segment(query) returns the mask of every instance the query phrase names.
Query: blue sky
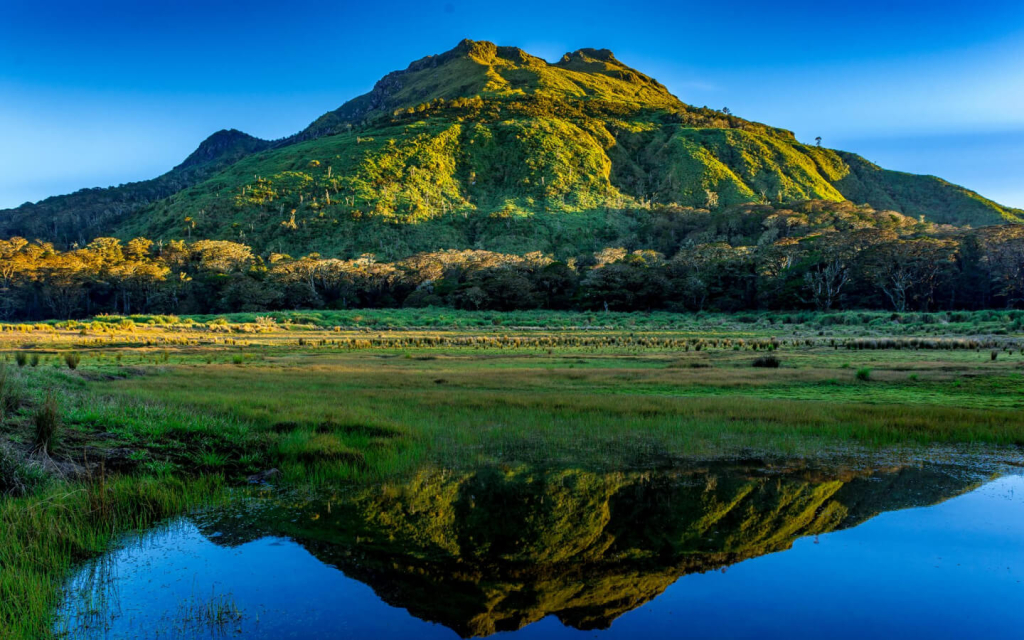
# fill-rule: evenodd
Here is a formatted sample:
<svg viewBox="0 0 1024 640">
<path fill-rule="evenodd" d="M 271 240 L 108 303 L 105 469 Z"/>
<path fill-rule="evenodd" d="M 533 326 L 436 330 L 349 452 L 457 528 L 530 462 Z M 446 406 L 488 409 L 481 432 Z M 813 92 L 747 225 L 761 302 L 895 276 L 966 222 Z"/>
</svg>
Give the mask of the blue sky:
<svg viewBox="0 0 1024 640">
<path fill-rule="evenodd" d="M 471 2 L 463 0 L 364 2 L 244 2 L 139 0 L 135 2 L 6 0 L 0 1 L 0 208 L 90 186 L 104 186 L 154 177 L 183 160 L 210 132 L 233 127 L 267 139 L 292 134 L 323 113 L 370 89 L 377 78 L 418 58 L 450 49 L 463 37 L 519 46 L 550 61 L 581 47 L 609 48 L 624 62 L 659 79 L 686 103 L 730 108 L 737 115 L 794 130 L 804 142 L 821 135 L 826 146 L 857 152 L 888 168 L 939 175 L 1009 205 L 1024 207 L 1024 1 L 928 2 L 664 2 Z"/>
</svg>

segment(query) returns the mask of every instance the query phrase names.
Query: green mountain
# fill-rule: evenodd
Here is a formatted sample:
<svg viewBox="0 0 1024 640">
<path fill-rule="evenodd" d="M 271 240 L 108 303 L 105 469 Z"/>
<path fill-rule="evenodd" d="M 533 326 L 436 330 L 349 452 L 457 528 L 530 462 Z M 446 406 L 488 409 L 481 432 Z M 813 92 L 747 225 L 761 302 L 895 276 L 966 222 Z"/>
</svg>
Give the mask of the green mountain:
<svg viewBox="0 0 1024 640">
<path fill-rule="evenodd" d="M 0 234 L 81 243 L 97 236 L 225 239 L 246 242 L 260 251 L 352 256 L 367 252 L 391 259 L 442 248 L 472 248 L 521 253 L 536 250 L 566 255 L 627 242 L 648 212 L 662 208 L 722 210 L 752 202 L 851 201 L 937 223 L 978 226 L 1024 221 L 1024 212 L 1002 206 L 937 178 L 886 171 L 855 155 L 799 143 L 791 132 L 681 102 L 657 81 L 619 61 L 607 50 L 581 49 L 552 64 L 516 48 L 466 40 L 447 53 L 426 57 L 382 78 L 371 91 L 322 116 L 297 135 L 271 144 L 234 131 L 215 134 L 181 165 L 157 179 L 109 189 L 87 190 L 0 212 Z"/>
<path fill-rule="evenodd" d="M 112 234 L 132 216 L 151 204 L 201 182 L 247 155 L 270 147 L 271 143 L 236 130 L 221 130 L 210 136 L 180 164 L 168 172 L 154 179 L 105 188 L 84 189 L 68 195 L 50 197 L 37 203 L 26 203 L 16 208 L 0 211 L 0 235 L 7 237 L 16 235 L 32 239 L 43 239 L 67 245 L 77 242 L 82 246 L 95 237 Z"/>
</svg>

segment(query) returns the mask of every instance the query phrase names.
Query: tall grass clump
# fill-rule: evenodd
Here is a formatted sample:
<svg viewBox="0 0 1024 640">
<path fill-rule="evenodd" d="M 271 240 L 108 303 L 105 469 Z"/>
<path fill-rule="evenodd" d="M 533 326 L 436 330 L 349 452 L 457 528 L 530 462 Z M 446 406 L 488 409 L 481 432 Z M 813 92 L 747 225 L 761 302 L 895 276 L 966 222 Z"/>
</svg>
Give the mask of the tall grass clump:
<svg viewBox="0 0 1024 640">
<path fill-rule="evenodd" d="M 23 352 L 19 352 L 15 354 L 15 360 L 18 367 L 25 367 L 28 363 L 28 354 Z"/>
<path fill-rule="evenodd" d="M 14 375 L 4 363 L 0 363 L 0 423 L 19 408 L 22 402 L 21 390 L 16 384 Z"/>
<path fill-rule="evenodd" d="M 81 356 L 76 352 L 72 351 L 64 354 L 64 360 L 67 367 L 71 370 L 76 370 L 79 365 L 81 360 Z"/>
<path fill-rule="evenodd" d="M 872 369 L 865 367 L 857 370 L 855 376 L 858 381 L 868 382 L 871 379 Z"/>
<path fill-rule="evenodd" d="M 782 364 L 780 359 L 776 355 L 767 354 L 769 355 L 764 355 L 757 358 L 752 362 L 752 367 L 763 368 L 779 368 Z"/>
<path fill-rule="evenodd" d="M 34 441 L 36 450 L 49 454 L 53 451 L 59 435 L 61 423 L 56 391 L 50 390 L 46 394 L 42 403 L 37 409 L 33 416 L 34 432 Z"/>
<path fill-rule="evenodd" d="M 5 496 L 20 496 L 25 492 L 30 483 L 30 475 L 20 459 L 16 455 L 13 450 L 4 444 L 0 444 L 0 499 Z"/>
</svg>

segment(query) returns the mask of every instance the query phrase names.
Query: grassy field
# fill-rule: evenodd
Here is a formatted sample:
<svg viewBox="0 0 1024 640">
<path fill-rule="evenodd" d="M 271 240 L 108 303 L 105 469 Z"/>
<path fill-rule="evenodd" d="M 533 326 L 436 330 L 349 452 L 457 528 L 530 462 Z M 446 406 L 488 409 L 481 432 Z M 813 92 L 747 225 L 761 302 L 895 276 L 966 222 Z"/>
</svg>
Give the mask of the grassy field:
<svg viewBox="0 0 1024 640">
<path fill-rule="evenodd" d="M 74 561 L 102 551 L 114 536 L 221 496 L 253 474 L 279 469 L 278 482 L 298 485 L 388 481 L 430 466 L 462 468 L 513 463 L 601 469 L 643 469 L 689 459 L 786 456 L 813 457 L 901 451 L 901 455 L 925 455 L 939 444 L 947 453 L 984 451 L 1016 459 L 1024 442 L 1024 341 L 1013 313 L 983 313 L 910 322 L 889 314 L 854 314 L 752 317 L 603 314 L 487 314 L 398 312 L 203 318 L 100 318 L 87 323 L 8 324 L 0 334 L 2 430 L 0 525 L 6 534 L 0 548 L 0 636 L 45 636 L 62 581 Z"/>
</svg>

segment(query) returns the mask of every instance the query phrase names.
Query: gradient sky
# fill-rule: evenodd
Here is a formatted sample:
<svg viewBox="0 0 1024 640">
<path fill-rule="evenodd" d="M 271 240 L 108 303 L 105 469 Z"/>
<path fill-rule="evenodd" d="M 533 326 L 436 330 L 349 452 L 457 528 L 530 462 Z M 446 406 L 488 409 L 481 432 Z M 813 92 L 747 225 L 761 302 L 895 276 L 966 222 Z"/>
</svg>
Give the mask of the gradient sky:
<svg viewBox="0 0 1024 640">
<path fill-rule="evenodd" d="M 138 0 L 134 2 L 0 0 L 0 209 L 74 190 L 155 177 L 182 161 L 206 136 L 221 128 L 237 128 L 262 138 L 278 138 L 298 131 L 321 114 L 366 91 L 381 76 L 423 56 L 448 50 L 464 37 L 517 46 L 553 62 L 564 52 L 584 47 L 610 48 L 621 61 L 659 79 L 687 104 L 728 107 L 738 116 L 790 129 L 805 143 L 820 135 L 826 146 L 857 152 L 887 168 L 938 175 L 1008 205 L 1024 207 L 1024 4 L 1023 0 L 810 2 L 681 2 L 563 1 L 471 2 L 467 0 L 361 2 L 248 2 Z"/>
</svg>

